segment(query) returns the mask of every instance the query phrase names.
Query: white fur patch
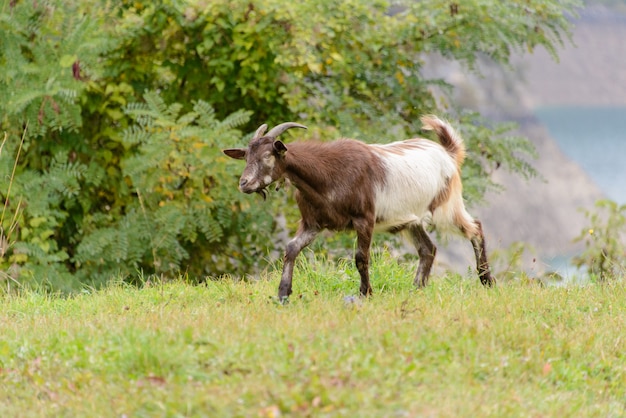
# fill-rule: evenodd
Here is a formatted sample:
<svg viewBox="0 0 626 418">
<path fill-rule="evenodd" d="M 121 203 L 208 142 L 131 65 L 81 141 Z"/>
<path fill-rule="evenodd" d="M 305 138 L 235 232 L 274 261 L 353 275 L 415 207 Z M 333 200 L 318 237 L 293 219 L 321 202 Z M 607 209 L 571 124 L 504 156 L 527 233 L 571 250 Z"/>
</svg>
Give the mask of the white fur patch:
<svg viewBox="0 0 626 418">
<path fill-rule="evenodd" d="M 242 177 L 244 179 L 248 181 L 247 188 L 255 189 L 259 187 L 264 187 L 272 183 L 273 180 L 270 174 L 265 175 L 261 178 L 262 172 L 271 172 L 275 164 L 275 157 L 269 154 L 260 161 L 256 161 L 247 166 Z M 262 167 L 262 170 L 259 168 Z"/>
<path fill-rule="evenodd" d="M 457 166 L 452 157 L 437 143 L 426 140 L 412 140 L 383 145 L 372 145 L 374 150 L 382 161 L 387 174 L 385 181 L 376 191 L 375 203 L 376 207 L 376 218 L 382 220 L 376 229 L 385 229 L 410 223 L 421 223 L 430 219 L 429 205 L 442 189 L 446 187 L 448 180 L 457 173 Z"/>
</svg>

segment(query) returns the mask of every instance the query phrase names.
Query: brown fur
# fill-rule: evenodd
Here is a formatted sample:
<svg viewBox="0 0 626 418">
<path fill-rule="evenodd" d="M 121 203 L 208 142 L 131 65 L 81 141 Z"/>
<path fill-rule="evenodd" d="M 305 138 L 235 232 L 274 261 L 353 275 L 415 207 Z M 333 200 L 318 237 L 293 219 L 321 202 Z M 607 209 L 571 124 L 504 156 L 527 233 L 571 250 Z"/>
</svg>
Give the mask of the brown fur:
<svg viewBox="0 0 626 418">
<path fill-rule="evenodd" d="M 377 179 L 384 179 L 384 169 L 379 159 L 369 149 L 366 145 L 358 141 L 346 139 L 327 143 L 309 142 L 298 142 L 290 144 L 281 164 L 284 164 L 285 176 L 297 188 L 296 199 L 302 215 L 302 221 L 308 226 L 321 229 L 338 230 L 352 229 L 354 218 L 369 218 L 374 216 L 374 189 Z"/>
</svg>

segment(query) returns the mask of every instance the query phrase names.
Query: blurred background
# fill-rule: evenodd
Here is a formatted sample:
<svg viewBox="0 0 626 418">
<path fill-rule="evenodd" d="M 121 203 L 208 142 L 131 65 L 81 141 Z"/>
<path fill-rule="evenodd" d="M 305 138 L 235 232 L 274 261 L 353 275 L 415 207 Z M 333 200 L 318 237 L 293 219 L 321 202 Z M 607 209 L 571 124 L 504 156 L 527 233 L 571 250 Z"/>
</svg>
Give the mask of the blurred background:
<svg viewBox="0 0 626 418">
<path fill-rule="evenodd" d="M 493 176 L 505 186 L 505 192 L 489 194 L 484 205 L 480 205 L 475 212 L 483 220 L 491 248 L 509 246 L 516 242 L 526 242 L 536 249 L 527 254 L 526 268 L 537 271 L 555 270 L 568 277 L 577 271 L 571 264 L 571 257 L 584 250 L 584 243 L 573 241 L 590 222 L 584 215 L 584 209 L 590 210 L 598 199 L 608 198 L 620 204 L 626 204 L 626 5 L 619 1 L 586 1 L 573 21 L 572 41 L 558 51 L 559 58 L 556 62 L 545 50 L 539 49 L 530 54 L 517 55 L 512 61 L 513 68 L 485 68 L 486 77 L 473 77 L 453 64 L 440 61 L 430 69 L 434 72 L 442 71 L 457 88 L 455 96 L 458 101 L 496 119 L 519 121 L 521 134 L 529 138 L 538 149 L 538 158 L 534 163 L 541 176 L 527 181 L 500 171 Z M 449 255 L 451 264 L 461 256 L 467 262 L 472 261 L 472 253 L 452 243 Z"/>
</svg>

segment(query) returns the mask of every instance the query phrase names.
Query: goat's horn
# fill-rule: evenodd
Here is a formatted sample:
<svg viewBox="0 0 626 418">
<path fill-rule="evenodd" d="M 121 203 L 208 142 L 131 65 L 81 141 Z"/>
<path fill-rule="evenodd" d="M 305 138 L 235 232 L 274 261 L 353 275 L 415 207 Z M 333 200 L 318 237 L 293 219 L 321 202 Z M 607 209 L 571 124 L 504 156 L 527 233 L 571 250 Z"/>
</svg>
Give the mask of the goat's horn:
<svg viewBox="0 0 626 418">
<path fill-rule="evenodd" d="M 262 124 L 256 131 L 253 137 L 253 139 L 257 139 L 263 136 L 268 127 L 268 125 L 266 124 Z"/>
<path fill-rule="evenodd" d="M 270 137 L 274 137 L 274 138 L 278 136 L 288 129 L 293 128 L 298 128 L 307 129 L 307 127 L 303 125 L 297 123 L 291 122 L 286 122 L 281 124 L 280 124 L 271 129 L 266 135 L 266 136 Z"/>
</svg>

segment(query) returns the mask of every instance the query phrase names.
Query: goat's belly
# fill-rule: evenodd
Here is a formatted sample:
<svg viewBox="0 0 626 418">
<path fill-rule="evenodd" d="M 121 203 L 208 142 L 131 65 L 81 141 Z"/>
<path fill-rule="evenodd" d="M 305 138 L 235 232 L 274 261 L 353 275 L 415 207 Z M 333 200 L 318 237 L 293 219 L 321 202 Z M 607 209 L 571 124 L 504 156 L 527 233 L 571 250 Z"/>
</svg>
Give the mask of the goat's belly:
<svg viewBox="0 0 626 418">
<path fill-rule="evenodd" d="M 408 189 L 402 192 L 390 193 L 381 193 L 377 194 L 375 202 L 376 223 L 375 230 L 399 230 L 411 224 L 419 224 L 430 221 L 431 214 L 428 207 L 436 194 L 434 190 L 430 193 L 411 193 Z"/>
<path fill-rule="evenodd" d="M 400 219 L 394 222 L 384 221 L 375 223 L 374 232 L 398 232 L 406 228 L 411 225 L 422 224 L 424 220 L 418 217 Z"/>
<path fill-rule="evenodd" d="M 391 231 L 404 229 L 407 225 L 416 224 L 428 223 L 432 215 L 425 206 L 424 207 L 420 206 L 416 206 L 404 208 L 406 210 L 397 210 L 397 208 L 384 208 L 386 207 L 377 208 L 376 215 L 376 222 L 375 229 L 378 231 Z"/>
<path fill-rule="evenodd" d="M 394 176 L 389 177 L 385 186 L 377 190 L 375 197 L 376 229 L 398 230 L 411 224 L 428 222 L 428 218 L 432 217 L 429 207 L 438 194 L 446 185 L 445 176 L 428 176 L 423 173 L 413 172 L 408 170 L 404 172 L 396 172 Z"/>
</svg>

